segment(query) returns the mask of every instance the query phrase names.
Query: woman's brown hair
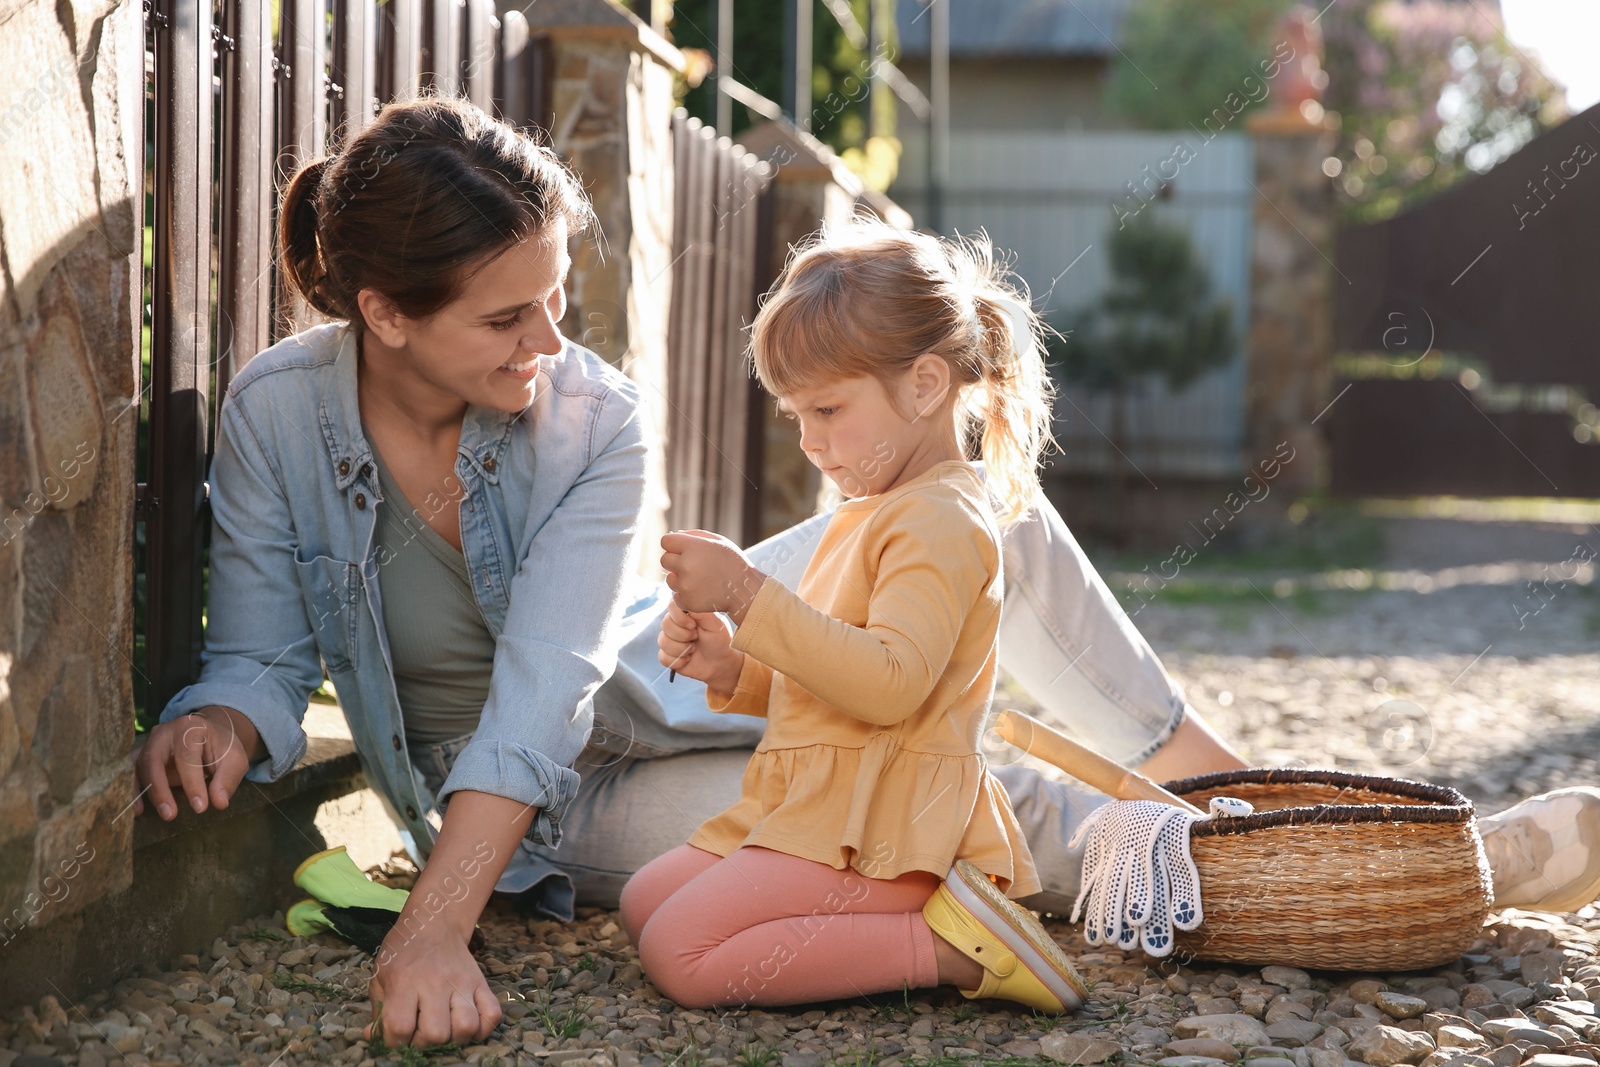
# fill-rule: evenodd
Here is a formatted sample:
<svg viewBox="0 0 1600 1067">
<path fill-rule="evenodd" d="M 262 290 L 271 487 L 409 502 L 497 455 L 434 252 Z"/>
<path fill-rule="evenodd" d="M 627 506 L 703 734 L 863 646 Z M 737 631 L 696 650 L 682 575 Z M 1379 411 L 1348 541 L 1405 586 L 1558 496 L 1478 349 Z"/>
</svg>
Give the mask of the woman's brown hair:
<svg viewBox="0 0 1600 1067">
<path fill-rule="evenodd" d="M 752 325 L 751 360 L 765 390 L 779 397 L 825 382 L 868 375 L 887 381 L 928 352 L 944 357 L 962 396 L 954 411 L 959 436 L 968 456 L 982 456 L 1000 522 L 1009 525 L 1026 516 L 1039 492 L 1038 466 L 1051 443 L 1051 386 L 1042 354 L 1044 325 L 1030 304 L 1026 289 L 996 257 L 988 238 L 944 238 L 896 228 L 872 217 L 859 216 L 840 226 L 827 227 L 794 251 Z"/>
<path fill-rule="evenodd" d="M 308 161 L 290 179 L 283 194 L 278 231 L 280 270 L 288 285 L 317 311 L 360 327 L 363 321 L 356 297 L 369 287 L 407 318 L 425 320 L 456 299 L 473 273 L 511 245 L 535 235 L 556 219 L 565 219 L 572 234 L 590 227 L 594 211 L 575 176 L 551 149 L 462 99 L 437 94 L 386 105 L 371 123 L 335 154 Z"/>
</svg>

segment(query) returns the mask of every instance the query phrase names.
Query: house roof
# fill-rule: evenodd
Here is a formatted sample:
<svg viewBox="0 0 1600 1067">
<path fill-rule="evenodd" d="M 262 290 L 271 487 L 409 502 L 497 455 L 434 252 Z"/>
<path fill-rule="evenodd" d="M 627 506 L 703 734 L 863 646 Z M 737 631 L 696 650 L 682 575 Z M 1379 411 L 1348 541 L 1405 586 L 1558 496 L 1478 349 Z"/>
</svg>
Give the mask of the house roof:
<svg viewBox="0 0 1600 1067">
<path fill-rule="evenodd" d="M 1099 56 L 1111 53 L 1130 0 L 933 0 L 949 6 L 951 56 L 972 58 L 1019 56 Z M 897 0 L 896 21 L 902 57 L 921 59 L 928 55 L 930 29 L 924 0 Z"/>
</svg>

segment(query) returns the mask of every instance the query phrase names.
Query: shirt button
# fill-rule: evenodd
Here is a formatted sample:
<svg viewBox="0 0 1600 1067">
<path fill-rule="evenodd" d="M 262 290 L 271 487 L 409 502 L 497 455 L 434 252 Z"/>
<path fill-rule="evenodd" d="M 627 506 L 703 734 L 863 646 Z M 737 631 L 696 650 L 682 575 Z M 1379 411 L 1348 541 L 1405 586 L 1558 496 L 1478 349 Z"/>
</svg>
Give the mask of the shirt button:
<svg viewBox="0 0 1600 1067">
<path fill-rule="evenodd" d="M 417 817 L 416 809 L 409 804 L 405 809 L 406 814 L 409 819 L 415 820 Z"/>
<path fill-rule="evenodd" d="M 496 467 L 496 459 L 491 455 L 485 457 L 483 461 L 483 466 L 485 470 L 491 473 L 495 471 Z"/>
<path fill-rule="evenodd" d="M 350 463 L 348 459 L 341 459 L 338 465 L 338 472 L 340 476 L 347 476 L 350 470 Z"/>
<path fill-rule="evenodd" d="M 402 748 L 402 742 L 400 737 L 397 733 L 392 736 L 392 745 L 394 749 L 398 751 Z"/>
<path fill-rule="evenodd" d="M 355 497 L 355 503 L 358 510 L 364 510 L 366 506 L 366 496 L 362 493 L 357 493 Z"/>
</svg>

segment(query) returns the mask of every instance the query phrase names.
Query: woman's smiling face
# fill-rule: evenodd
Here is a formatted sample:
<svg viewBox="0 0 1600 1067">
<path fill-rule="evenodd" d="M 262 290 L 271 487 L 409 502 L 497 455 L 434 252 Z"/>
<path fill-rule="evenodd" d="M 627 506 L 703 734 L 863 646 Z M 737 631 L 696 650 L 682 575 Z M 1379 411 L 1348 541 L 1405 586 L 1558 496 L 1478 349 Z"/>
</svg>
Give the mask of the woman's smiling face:
<svg viewBox="0 0 1600 1067">
<path fill-rule="evenodd" d="M 407 369 L 433 389 L 476 406 L 511 413 L 521 411 L 533 401 L 540 356 L 560 354 L 566 344 L 557 325 L 566 313 L 565 282 L 571 263 L 567 250 L 567 224 L 558 218 L 535 235 L 501 252 L 470 277 L 458 298 L 428 319 L 419 321 L 398 317 L 392 320 L 402 339 Z"/>
</svg>

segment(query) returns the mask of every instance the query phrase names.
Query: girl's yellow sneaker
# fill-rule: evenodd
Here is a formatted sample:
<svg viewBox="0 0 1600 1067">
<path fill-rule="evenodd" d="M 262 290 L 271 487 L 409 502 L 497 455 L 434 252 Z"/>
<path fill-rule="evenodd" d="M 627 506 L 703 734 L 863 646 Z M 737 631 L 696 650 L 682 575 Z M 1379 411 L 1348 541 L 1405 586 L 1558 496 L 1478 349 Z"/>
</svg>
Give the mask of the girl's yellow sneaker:
<svg viewBox="0 0 1600 1067">
<path fill-rule="evenodd" d="M 926 902 L 922 913 L 932 931 L 984 968 L 985 977 L 977 989 L 959 991 L 967 998 L 1004 998 L 1051 1014 L 1075 1010 L 1084 1003 L 1088 990 L 1068 958 L 1032 914 L 1005 897 L 991 880 L 970 862 L 959 859 L 935 894 Z"/>
</svg>

